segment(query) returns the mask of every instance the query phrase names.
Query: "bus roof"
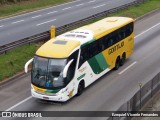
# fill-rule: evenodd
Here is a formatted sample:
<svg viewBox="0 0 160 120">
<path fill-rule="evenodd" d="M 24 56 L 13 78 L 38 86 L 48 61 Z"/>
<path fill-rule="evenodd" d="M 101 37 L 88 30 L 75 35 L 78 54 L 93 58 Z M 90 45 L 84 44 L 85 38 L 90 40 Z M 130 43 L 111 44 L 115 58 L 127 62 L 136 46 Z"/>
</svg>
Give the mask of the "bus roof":
<svg viewBox="0 0 160 120">
<path fill-rule="evenodd" d="M 57 36 L 58 38 L 65 39 L 69 39 L 73 40 L 80 41 L 81 45 L 87 42 L 91 41 L 95 39 L 97 39 L 115 30 L 131 22 L 133 22 L 133 19 L 132 18 L 124 17 L 108 17 L 106 18 L 96 22 L 79 28 L 65 33 L 59 36 Z"/>
<path fill-rule="evenodd" d="M 131 22 L 133 22 L 133 20 L 132 18 L 122 17 L 108 17 L 97 22 L 84 26 L 74 30 L 70 31 L 58 36 L 54 39 L 52 39 L 40 47 L 36 53 L 36 55 L 53 58 L 64 58 L 68 57 L 73 50 L 77 47 L 86 43 L 93 40 L 96 40 L 105 35 Z M 59 43 L 54 43 L 54 42 L 58 42 Z"/>
<path fill-rule="evenodd" d="M 80 46 L 80 42 L 71 40 L 62 40 L 56 39 L 52 39 L 50 40 L 43 45 L 37 50 L 36 55 L 44 57 L 53 58 L 66 58 L 70 55 L 73 50 L 79 46 Z"/>
<path fill-rule="evenodd" d="M 97 39 L 117 29 L 129 23 L 133 22 L 133 19 L 132 18 L 124 17 L 108 17 L 106 18 L 101 20 L 97 22 L 87 25 L 77 29 L 77 30 L 81 30 L 82 31 L 88 29 L 86 30 L 92 31 L 93 35 L 93 38 Z"/>
</svg>

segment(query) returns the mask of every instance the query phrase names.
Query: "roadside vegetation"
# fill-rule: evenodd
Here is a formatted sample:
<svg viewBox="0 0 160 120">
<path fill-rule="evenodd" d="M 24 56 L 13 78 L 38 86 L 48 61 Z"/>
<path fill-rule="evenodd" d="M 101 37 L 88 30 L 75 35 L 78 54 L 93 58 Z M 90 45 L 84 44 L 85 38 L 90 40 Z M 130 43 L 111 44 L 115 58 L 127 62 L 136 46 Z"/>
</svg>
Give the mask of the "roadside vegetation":
<svg viewBox="0 0 160 120">
<path fill-rule="evenodd" d="M 44 8 L 55 5 L 60 4 L 67 2 L 74 1 L 72 0 L 0 0 L 0 17 L 10 16 L 10 15 L 12 16 L 14 14 L 20 14 L 36 10 L 43 8 Z"/>
<path fill-rule="evenodd" d="M 34 56 L 34 54 L 38 48 L 42 45 L 42 43 L 34 44 L 34 43 L 30 45 L 25 45 L 17 48 L 8 52 L 5 54 L 0 55 L 0 81 L 1 81 L 18 73 L 19 72 L 23 71 L 25 63 Z M 134 18 L 136 18 L 149 12 L 156 9 L 160 9 L 160 1 L 158 0 L 148 0 L 148 1 L 140 5 L 128 8 L 128 9 L 120 11 L 117 13 L 112 14 L 109 16 L 126 16 Z M 98 18 L 100 19 L 96 19 L 89 22 L 94 22 L 98 20 L 103 18 Z M 55 1 L 57 0 L 53 0 Z"/>
<path fill-rule="evenodd" d="M 0 55 L 0 80 L 2 80 L 6 78 L 10 77 L 18 73 L 19 72 L 23 71 L 24 66 L 26 61 L 30 59 L 35 53 L 36 49 L 38 49 L 38 45 L 36 44 L 33 44 L 29 45 L 25 45 L 17 48 L 13 50 L 8 52 L 8 53 Z"/>
</svg>

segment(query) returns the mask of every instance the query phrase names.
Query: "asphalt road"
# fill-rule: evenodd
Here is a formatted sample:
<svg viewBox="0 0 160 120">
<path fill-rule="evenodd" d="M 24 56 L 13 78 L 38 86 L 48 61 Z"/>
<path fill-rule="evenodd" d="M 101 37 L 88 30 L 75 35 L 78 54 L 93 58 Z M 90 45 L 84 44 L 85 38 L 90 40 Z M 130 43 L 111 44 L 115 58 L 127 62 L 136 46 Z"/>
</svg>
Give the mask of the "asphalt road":
<svg viewBox="0 0 160 120">
<path fill-rule="evenodd" d="M 5 111 L 3 110 L 10 111 L 112 111 L 116 110 L 134 94 L 139 88 L 139 83 L 144 84 L 154 77 L 160 70 L 160 57 L 159 53 L 160 49 L 160 12 L 156 14 L 145 19 L 139 21 L 135 23 L 135 49 L 134 53 L 126 63 L 126 64 L 117 71 L 112 71 L 102 77 L 93 84 L 87 88 L 81 96 L 75 97 L 68 102 L 64 104 L 52 104 L 52 102 L 46 103 L 42 101 L 35 99 L 30 96 L 30 74 L 25 75 L 18 78 L 1 86 L 0 87 L 0 111 Z M 91 120 L 89 119 L 96 120 L 106 120 L 106 118 L 66 118 L 63 117 L 59 118 L 43 118 L 41 119 L 50 120 Z M 17 118 L 11 118 L 11 120 L 17 120 Z M 41 118 L 36 118 L 38 120 Z M 9 120 L 9 118 L 6 119 Z M 26 119 L 28 118 L 23 118 Z"/>
<path fill-rule="evenodd" d="M 44 32 L 48 30 L 49 30 L 51 25 L 55 25 L 57 27 L 80 20 L 100 12 L 123 5 L 131 2 L 136 0 L 76 0 L 76 1 L 61 5 L 37 11 L 30 13 L 25 14 L 10 18 L 0 20 L 0 46 L 31 36 L 40 33 Z"/>
</svg>

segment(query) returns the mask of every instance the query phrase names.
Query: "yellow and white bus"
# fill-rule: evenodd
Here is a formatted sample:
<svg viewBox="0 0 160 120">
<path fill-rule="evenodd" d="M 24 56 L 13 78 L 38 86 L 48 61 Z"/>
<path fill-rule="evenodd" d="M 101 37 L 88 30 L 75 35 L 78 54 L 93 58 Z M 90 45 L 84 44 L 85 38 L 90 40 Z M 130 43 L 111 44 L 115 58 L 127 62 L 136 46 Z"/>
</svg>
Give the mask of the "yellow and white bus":
<svg viewBox="0 0 160 120">
<path fill-rule="evenodd" d="M 28 69 L 28 65 L 32 62 L 31 81 L 31 92 L 32 96 L 36 98 L 54 101 L 66 101 L 75 95 L 80 95 L 84 89 L 103 75 L 114 68 L 114 69 L 118 69 L 133 52 L 134 46 L 134 34 L 133 29 L 134 23 L 133 19 L 125 17 L 109 17 L 99 21 L 79 28 L 65 33 L 54 38 L 53 38 L 40 47 L 37 51 L 33 59 L 28 61 L 25 66 L 26 73 Z"/>
</svg>

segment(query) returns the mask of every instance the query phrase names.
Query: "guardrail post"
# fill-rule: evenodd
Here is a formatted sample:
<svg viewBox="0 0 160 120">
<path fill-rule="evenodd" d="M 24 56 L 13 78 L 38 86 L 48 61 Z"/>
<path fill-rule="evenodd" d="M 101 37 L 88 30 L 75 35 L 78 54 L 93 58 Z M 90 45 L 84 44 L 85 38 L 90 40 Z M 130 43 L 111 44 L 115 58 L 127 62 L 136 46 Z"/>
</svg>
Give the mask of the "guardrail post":
<svg viewBox="0 0 160 120">
<path fill-rule="evenodd" d="M 153 93 L 153 89 L 154 85 L 153 87 L 153 82 L 156 77 L 157 80 L 157 76 L 155 77 L 151 80 L 151 108 L 153 108 L 153 99 L 152 101 Z"/>
<path fill-rule="evenodd" d="M 142 83 L 139 83 L 140 91 L 140 110 L 142 107 L 142 101 L 141 96 L 143 95 L 141 95 Z"/>
<path fill-rule="evenodd" d="M 51 38 L 55 38 L 55 26 L 51 26 L 50 35 Z"/>
<path fill-rule="evenodd" d="M 151 99 L 153 96 L 153 83 L 154 77 L 151 81 Z"/>
<path fill-rule="evenodd" d="M 159 82 L 158 87 L 160 91 L 160 85 L 159 80 L 160 82 L 160 72 L 158 75 L 158 84 Z"/>
</svg>

